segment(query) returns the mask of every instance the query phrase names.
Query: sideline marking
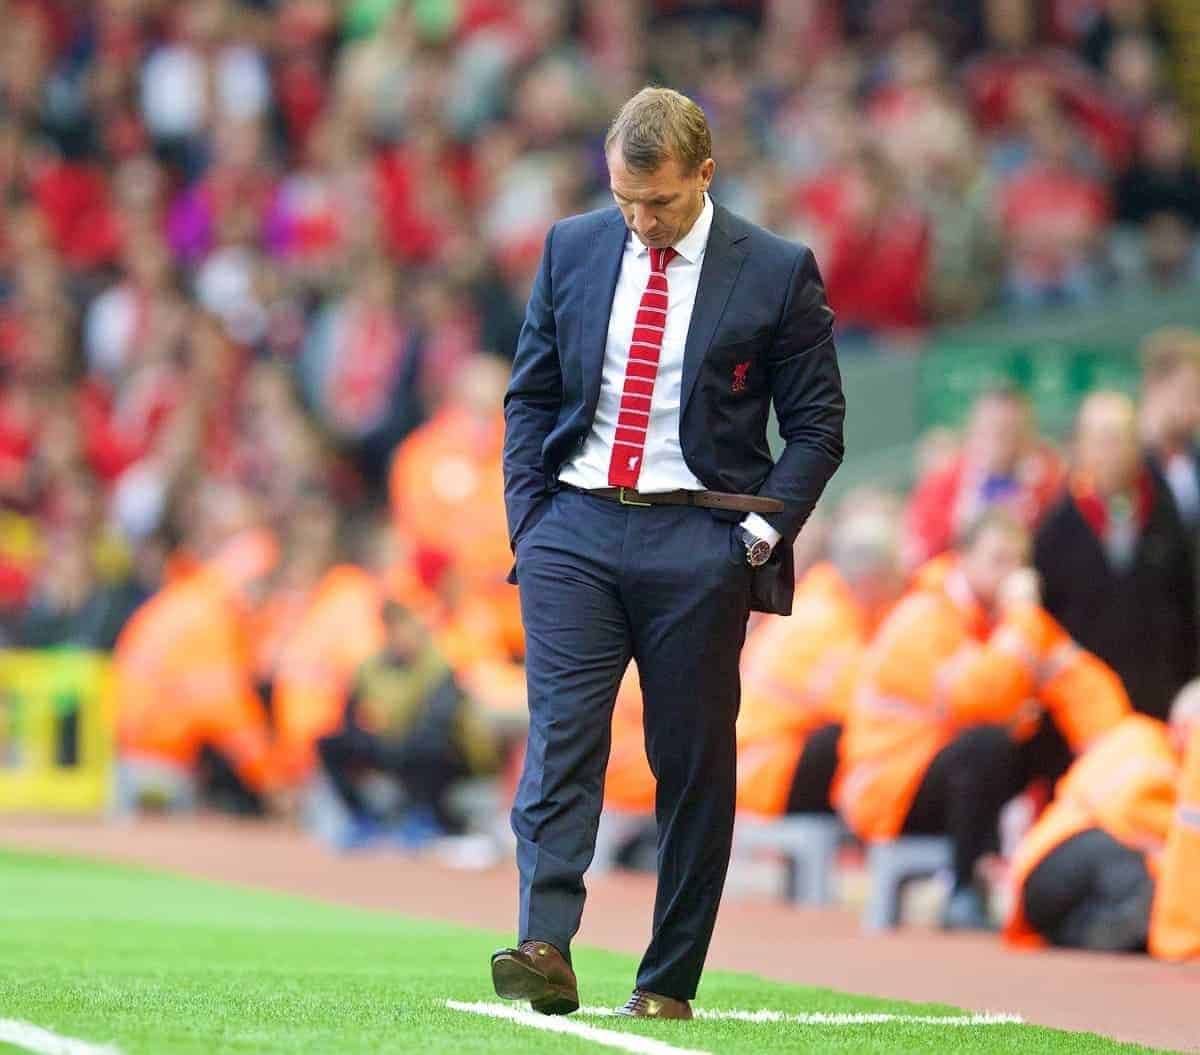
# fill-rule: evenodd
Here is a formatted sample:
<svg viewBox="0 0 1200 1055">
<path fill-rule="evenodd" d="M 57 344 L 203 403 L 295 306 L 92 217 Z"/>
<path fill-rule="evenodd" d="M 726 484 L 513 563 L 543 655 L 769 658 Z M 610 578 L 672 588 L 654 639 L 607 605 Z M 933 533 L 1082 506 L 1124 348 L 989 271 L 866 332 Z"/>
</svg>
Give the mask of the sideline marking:
<svg viewBox="0 0 1200 1055">
<path fill-rule="evenodd" d="M 1025 1025 L 1025 1020 L 1019 1015 L 999 1013 L 978 1013 L 954 1016 L 912 1015 L 889 1013 L 788 1013 L 771 1010 L 750 1011 L 696 1008 L 694 1012 L 695 1018 L 701 1020 L 732 1020 L 763 1023 L 768 1022 L 781 1022 L 804 1025 L 853 1026 L 891 1023 L 900 1024 L 970 1027 L 997 1025 Z M 601 1017 L 615 1015 L 615 1010 L 605 1007 L 581 1007 L 578 1013 Z"/>
<path fill-rule="evenodd" d="M 100 1045 L 60 1035 L 26 1022 L 8 1019 L 0 1019 L 0 1042 L 5 1042 L 40 1055 L 121 1055 L 119 1049 L 110 1045 Z"/>
<path fill-rule="evenodd" d="M 509 1020 L 528 1027 L 563 1034 L 573 1035 L 601 1045 L 643 1055 L 712 1055 L 708 1052 L 677 1047 L 656 1039 L 633 1033 L 620 1032 L 589 1025 L 561 1016 L 548 1016 L 496 1003 L 478 1002 L 473 1003 L 447 1000 L 445 1005 L 454 1010 Z"/>
</svg>

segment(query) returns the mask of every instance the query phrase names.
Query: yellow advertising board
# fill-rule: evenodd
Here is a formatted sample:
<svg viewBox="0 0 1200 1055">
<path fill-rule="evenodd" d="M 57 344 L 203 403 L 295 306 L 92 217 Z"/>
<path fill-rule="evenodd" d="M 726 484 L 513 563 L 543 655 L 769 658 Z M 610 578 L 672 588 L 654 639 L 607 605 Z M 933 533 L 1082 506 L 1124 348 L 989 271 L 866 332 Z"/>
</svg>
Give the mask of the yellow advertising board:
<svg viewBox="0 0 1200 1055">
<path fill-rule="evenodd" d="M 39 651 L 0 651 L 0 811 L 17 812 L 99 813 L 105 809 L 110 795 L 113 752 L 112 724 L 105 705 L 110 662 L 105 654 L 69 649 Z"/>
</svg>

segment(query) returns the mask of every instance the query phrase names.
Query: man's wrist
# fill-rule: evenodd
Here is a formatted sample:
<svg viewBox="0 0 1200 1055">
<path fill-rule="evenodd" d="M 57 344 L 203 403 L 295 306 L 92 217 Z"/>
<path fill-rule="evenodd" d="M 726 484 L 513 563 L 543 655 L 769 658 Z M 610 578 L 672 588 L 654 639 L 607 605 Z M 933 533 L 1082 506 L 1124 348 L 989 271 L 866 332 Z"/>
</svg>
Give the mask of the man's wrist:
<svg viewBox="0 0 1200 1055">
<path fill-rule="evenodd" d="M 767 542 L 772 551 L 782 538 L 781 534 L 770 524 L 757 513 L 748 513 L 740 523 L 743 528 L 756 538 Z"/>
<path fill-rule="evenodd" d="M 774 529 L 753 514 L 749 514 L 745 519 L 736 526 L 736 532 L 745 550 L 745 561 L 753 568 L 761 567 L 770 560 L 774 547 L 780 536 Z M 773 540 L 765 536 L 774 535 Z M 753 524 L 751 518 L 759 522 Z"/>
</svg>

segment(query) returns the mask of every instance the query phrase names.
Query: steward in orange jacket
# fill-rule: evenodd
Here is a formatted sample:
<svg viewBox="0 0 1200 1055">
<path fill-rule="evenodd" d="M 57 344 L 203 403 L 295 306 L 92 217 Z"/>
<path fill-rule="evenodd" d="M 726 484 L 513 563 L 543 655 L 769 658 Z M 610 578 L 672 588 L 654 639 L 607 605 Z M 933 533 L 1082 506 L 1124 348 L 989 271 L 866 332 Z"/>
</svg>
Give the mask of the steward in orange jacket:
<svg viewBox="0 0 1200 1055">
<path fill-rule="evenodd" d="M 1150 951 L 1166 959 L 1200 958 L 1200 898 L 1197 820 L 1186 804 L 1200 796 L 1200 682 L 1192 682 L 1175 699 L 1168 724 L 1143 715 L 1131 715 L 1098 740 L 1071 768 L 1057 787 L 1054 800 L 1019 845 L 1013 864 L 1014 901 L 1005 935 L 1010 942 L 1021 945 L 1050 944 L 1110 951 Z"/>
<path fill-rule="evenodd" d="M 121 761 L 132 773 L 140 763 L 175 770 L 186 779 L 194 776 L 201 753 L 206 749 L 216 754 L 240 787 L 231 790 L 252 801 L 277 783 L 265 710 L 255 694 L 251 659 L 246 636 L 250 597 L 257 583 L 272 569 L 276 559 L 276 544 L 267 533 L 250 531 L 231 539 L 208 565 L 163 589 L 136 612 L 116 642 L 110 697 Z"/>
<path fill-rule="evenodd" d="M 742 656 L 743 699 L 737 722 L 738 766 L 737 808 L 765 815 L 805 812 L 833 812 L 828 796 L 838 757 L 838 742 L 865 648 L 879 616 L 894 599 L 900 580 L 895 546 L 874 546 L 867 561 L 838 561 L 846 573 L 830 562 L 814 565 L 797 584 L 791 617 L 766 616 L 750 634 Z M 846 551 L 856 559 L 863 546 Z M 835 558 L 843 552 L 834 541 Z M 843 527 L 853 530 L 854 520 Z"/>
<path fill-rule="evenodd" d="M 1034 776 L 1062 763 L 1049 761 L 1045 746 L 1061 737 L 1076 751 L 1121 719 L 1131 708 L 1119 681 L 1107 667 L 1075 646 L 1057 623 L 1036 604 L 1036 580 L 1028 568 L 1029 534 L 1020 522 L 1000 509 L 985 513 L 966 535 L 957 554 L 926 568 L 915 586 L 882 624 L 864 659 L 860 683 L 848 713 L 833 802 L 849 826 L 864 840 L 886 840 L 901 834 L 948 834 L 954 845 L 955 885 L 944 922 L 947 926 L 979 927 L 986 923 L 983 898 L 973 884 L 977 860 L 995 844 L 997 819 L 1004 804 Z M 1040 721 L 1027 704 L 1036 699 L 1054 722 Z"/>
<path fill-rule="evenodd" d="M 389 482 L 397 527 L 420 548 L 443 552 L 471 582 L 496 579 L 503 582 L 512 561 L 504 515 L 501 452 L 504 419 L 498 412 L 483 423 L 458 407 L 448 407 L 411 435 L 395 452 Z"/>
<path fill-rule="evenodd" d="M 1179 766 L 1166 723 L 1143 715 L 1130 715 L 1097 741 L 1068 771 L 1056 788 L 1055 798 L 1019 844 L 1012 863 L 1013 907 L 1005 929 L 1006 939 L 1015 944 L 1049 944 L 1115 951 L 1145 948 L 1155 872 L 1174 813 Z"/>
<path fill-rule="evenodd" d="M 1172 715 L 1172 729 L 1177 747 L 1185 748 L 1173 820 L 1158 870 L 1158 882 L 1150 920 L 1149 949 L 1154 957 L 1172 961 L 1200 959 L 1200 682 L 1194 681 L 1184 689 Z"/>
<path fill-rule="evenodd" d="M 525 712 L 524 646 L 519 595 L 505 580 L 512 563 L 503 497 L 502 447 L 505 421 L 500 410 L 509 374 L 508 363 L 480 354 L 466 363 L 455 378 L 450 397 L 433 419 L 412 433 L 394 453 L 389 481 L 393 521 L 401 538 L 412 549 L 419 564 L 439 566 L 438 589 L 446 606 L 436 619 L 438 638 L 465 690 L 487 710 L 512 715 Z"/>
<path fill-rule="evenodd" d="M 374 575 L 355 565 L 343 564 L 332 567 L 319 582 L 279 652 L 275 670 L 272 711 L 277 731 L 280 766 L 289 782 L 298 783 L 308 776 L 316 761 L 316 742 L 338 728 L 355 673 L 366 659 L 381 649 L 384 638 L 381 585 Z"/>
<path fill-rule="evenodd" d="M 492 585 L 503 598 L 516 592 L 503 586 L 512 561 L 503 498 L 502 453 L 504 422 L 500 409 L 508 379 L 508 364 L 480 355 L 462 367 L 450 398 L 433 419 L 415 431 L 397 448 L 391 466 L 389 484 L 393 517 L 398 531 L 420 551 L 436 551 L 448 561 L 471 593 Z"/>
</svg>

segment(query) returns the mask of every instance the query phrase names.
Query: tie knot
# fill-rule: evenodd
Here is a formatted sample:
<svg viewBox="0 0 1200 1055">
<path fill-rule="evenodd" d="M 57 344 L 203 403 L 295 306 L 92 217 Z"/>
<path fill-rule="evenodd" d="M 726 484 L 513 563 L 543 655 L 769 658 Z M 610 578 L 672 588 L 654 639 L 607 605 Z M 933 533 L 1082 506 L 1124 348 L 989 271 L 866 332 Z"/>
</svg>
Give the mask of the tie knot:
<svg viewBox="0 0 1200 1055">
<path fill-rule="evenodd" d="M 678 254 L 677 250 L 673 247 L 667 247 L 665 248 L 652 248 L 649 250 L 651 261 L 652 273 L 664 273 L 667 266 Z"/>
</svg>

